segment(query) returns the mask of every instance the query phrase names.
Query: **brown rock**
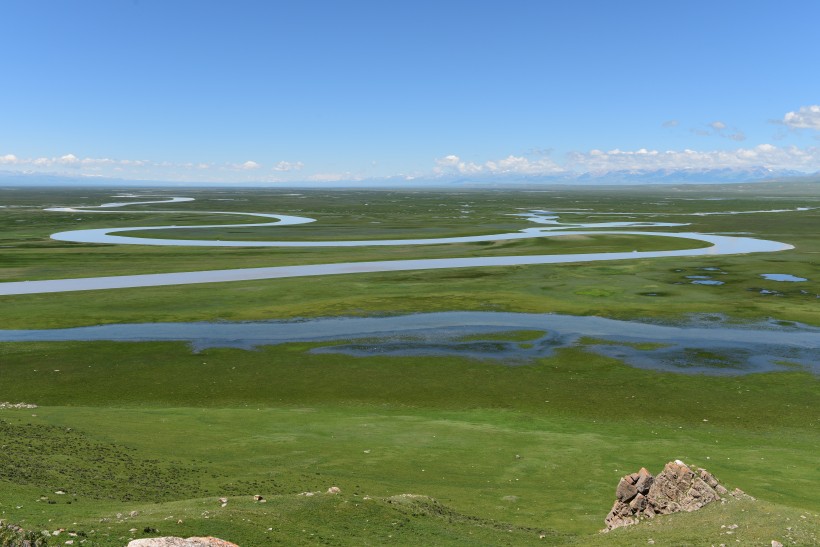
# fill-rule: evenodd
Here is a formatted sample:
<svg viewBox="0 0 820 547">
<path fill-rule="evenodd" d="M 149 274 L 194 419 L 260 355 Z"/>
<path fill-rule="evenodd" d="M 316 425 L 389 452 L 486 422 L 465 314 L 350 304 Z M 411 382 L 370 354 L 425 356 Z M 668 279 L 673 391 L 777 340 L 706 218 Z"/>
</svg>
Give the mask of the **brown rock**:
<svg viewBox="0 0 820 547">
<path fill-rule="evenodd" d="M 621 501 L 627 502 L 634 498 L 638 492 L 632 481 L 631 483 L 630 476 L 625 476 L 620 481 L 616 490 L 616 498 Z"/>
<path fill-rule="evenodd" d="M 676 460 L 666 464 L 663 471 L 654 477 L 644 468 L 637 472 L 622 477 L 616 489 L 616 502 L 605 520 L 607 526 L 606 531 L 638 522 L 638 517 L 653 517 L 659 514 L 667 514 L 683 511 L 690 512 L 699 509 L 707 504 L 720 499 L 727 491 L 712 474 L 703 469 L 693 470 L 682 461 Z M 734 496 L 740 497 L 745 494 L 732 492 Z"/>
<path fill-rule="evenodd" d="M 638 478 L 635 484 L 637 491 L 641 494 L 646 495 L 654 481 L 654 477 L 652 475 L 647 469 L 642 467 L 638 473 Z"/>
<path fill-rule="evenodd" d="M 638 493 L 634 499 L 630 502 L 629 506 L 632 512 L 636 514 L 642 512 L 646 508 L 647 504 L 647 499 L 642 493 Z"/>
<path fill-rule="evenodd" d="M 714 476 L 710 473 L 704 469 L 700 468 L 699 470 L 700 474 L 700 478 L 710 486 L 715 489 L 718 485 L 718 482 Z"/>
<path fill-rule="evenodd" d="M 637 519 L 631 516 L 631 511 L 629 505 L 620 501 L 616 501 L 605 520 L 607 526 L 606 531 L 624 526 L 630 525 L 636 523 Z"/>
</svg>

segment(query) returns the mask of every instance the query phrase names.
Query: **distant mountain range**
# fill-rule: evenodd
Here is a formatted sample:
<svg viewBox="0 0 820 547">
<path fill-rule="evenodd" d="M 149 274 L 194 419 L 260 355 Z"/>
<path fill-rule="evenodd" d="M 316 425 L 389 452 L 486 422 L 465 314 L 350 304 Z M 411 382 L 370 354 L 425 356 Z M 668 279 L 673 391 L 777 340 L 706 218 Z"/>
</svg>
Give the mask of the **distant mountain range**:
<svg viewBox="0 0 820 547">
<path fill-rule="evenodd" d="M 726 168 L 718 169 L 669 169 L 647 170 L 628 170 L 612 171 L 601 173 L 585 173 L 578 176 L 576 180 L 581 181 L 598 181 L 612 184 L 617 183 L 723 183 L 761 181 L 788 178 L 807 175 L 801 172 L 792 170 L 774 170 L 762 167 L 739 169 Z"/>
<path fill-rule="evenodd" d="M 725 168 L 717 169 L 668 169 L 646 170 L 623 170 L 577 173 L 564 173 L 549 175 L 516 176 L 504 179 L 504 183 L 558 185 L 572 184 L 585 185 L 631 185 L 654 184 L 718 184 L 800 179 L 820 181 L 820 172 L 811 174 L 790 170 L 774 170 L 762 167 L 740 169 Z M 472 177 L 458 179 L 451 182 L 459 184 L 492 184 L 499 180 L 495 177 Z"/>
<path fill-rule="evenodd" d="M 577 173 L 570 172 L 546 175 L 535 175 L 501 174 L 469 176 L 446 176 L 411 179 L 397 177 L 325 182 L 297 181 L 285 183 L 277 182 L 220 183 L 195 181 L 183 182 L 175 181 L 135 180 L 90 176 L 73 176 L 50 173 L 25 173 L 10 171 L 0 171 L 0 185 L 13 186 L 114 186 L 118 187 L 167 186 L 216 186 L 227 185 L 238 187 L 439 187 L 461 186 L 466 187 L 557 185 L 636 185 L 669 184 L 719 184 L 776 181 L 789 181 L 820 182 L 820 172 L 808 173 L 791 170 L 774 170 L 763 167 L 752 168 L 625 170 Z"/>
</svg>

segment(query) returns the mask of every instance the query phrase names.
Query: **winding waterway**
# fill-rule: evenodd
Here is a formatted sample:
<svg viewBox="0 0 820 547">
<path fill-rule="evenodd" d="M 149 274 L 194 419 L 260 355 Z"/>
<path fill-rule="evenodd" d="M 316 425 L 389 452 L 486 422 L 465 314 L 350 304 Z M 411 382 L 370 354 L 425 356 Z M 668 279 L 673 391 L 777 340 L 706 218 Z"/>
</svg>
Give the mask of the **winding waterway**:
<svg viewBox="0 0 820 547">
<path fill-rule="evenodd" d="M 379 261 L 202 271 L 13 282 L 0 283 L 0 295 L 14 295 L 238 281 L 359 273 L 477 267 L 549 264 L 671 257 L 684 257 L 781 251 L 794 248 L 789 244 L 746 237 L 685 232 L 611 231 L 600 228 L 643 228 L 681 226 L 686 224 L 645 222 L 592 223 L 565 224 L 558 222 L 556 214 L 545 211 L 535 211 L 521 215 L 541 226 L 510 233 L 459 237 L 391 240 L 317 241 L 231 241 L 141 238 L 121 235 L 127 231 L 297 225 L 316 221 L 310 218 L 275 214 L 214 211 L 196 211 L 197 214 L 242 215 L 276 219 L 265 223 L 192 226 L 169 226 L 110 228 L 66 231 L 52 234 L 54 240 L 84 243 L 145 245 L 220 247 L 349 247 L 422 245 L 509 240 L 572 235 L 588 235 L 625 234 L 689 239 L 709 243 L 709 247 L 683 250 L 512 256 Z M 128 205 L 190 201 L 194 198 L 174 197 L 169 199 L 137 202 L 114 202 L 92 207 L 74 208 L 50 208 L 49 211 L 80 213 L 105 213 Z M 177 213 L 181 211 L 143 211 L 131 213 Z"/>
</svg>

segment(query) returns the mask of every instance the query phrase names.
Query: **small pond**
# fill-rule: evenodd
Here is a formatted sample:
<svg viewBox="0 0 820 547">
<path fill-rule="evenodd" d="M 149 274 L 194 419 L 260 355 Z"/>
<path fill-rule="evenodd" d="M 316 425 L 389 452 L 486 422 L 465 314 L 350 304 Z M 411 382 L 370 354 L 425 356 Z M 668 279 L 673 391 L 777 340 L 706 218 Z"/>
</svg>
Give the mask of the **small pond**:
<svg viewBox="0 0 820 547">
<path fill-rule="evenodd" d="M 764 278 L 768 280 L 774 281 L 789 282 L 804 282 L 808 279 L 788 274 L 772 273 L 768 273 L 766 274 L 759 274 Z"/>
</svg>

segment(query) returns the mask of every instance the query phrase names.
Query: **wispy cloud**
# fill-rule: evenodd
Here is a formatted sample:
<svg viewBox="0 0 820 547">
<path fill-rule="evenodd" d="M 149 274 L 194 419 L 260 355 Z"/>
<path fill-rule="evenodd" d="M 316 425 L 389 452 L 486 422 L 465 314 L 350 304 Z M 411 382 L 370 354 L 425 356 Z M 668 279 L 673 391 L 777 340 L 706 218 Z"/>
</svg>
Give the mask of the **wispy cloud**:
<svg viewBox="0 0 820 547">
<path fill-rule="evenodd" d="M 180 163 L 165 161 L 155 161 L 139 159 L 121 159 L 82 157 L 70 153 L 59 156 L 22 157 L 8 153 L 0 156 L 0 167 L 18 169 L 26 172 L 41 173 L 93 175 L 132 178 L 144 178 L 152 180 L 185 180 L 198 179 L 204 176 L 211 178 L 226 177 L 230 173 L 235 173 L 239 180 L 251 180 L 246 177 L 265 178 L 260 172 L 264 164 L 251 160 L 233 163 L 193 162 Z M 300 171 L 305 165 L 301 162 L 280 161 L 273 166 L 274 171 Z"/>
<path fill-rule="evenodd" d="M 293 162 L 284 161 L 280 161 L 272 168 L 276 171 L 282 172 L 295 171 L 299 171 L 303 169 L 304 165 L 301 161 Z"/>
<path fill-rule="evenodd" d="M 561 163 L 544 158 L 533 160 L 524 157 L 512 156 L 499 160 L 491 160 L 479 163 L 463 161 L 458 155 L 449 155 L 436 159 L 433 173 L 438 176 L 455 175 L 491 176 L 508 174 L 523 175 L 547 175 L 567 173 L 603 173 L 612 171 L 649 170 L 747 169 L 761 167 L 777 170 L 784 169 L 811 172 L 820 170 L 820 147 L 801 148 L 796 146 L 780 147 L 769 144 L 762 144 L 752 147 L 738 148 L 731 150 L 661 150 L 647 149 L 627 150 L 615 149 L 607 151 L 595 149 L 585 152 L 570 152 Z"/>
<path fill-rule="evenodd" d="M 795 146 L 779 147 L 769 144 L 762 144 L 753 147 L 730 150 L 721 150 L 701 151 L 688 149 L 663 151 L 644 149 L 628 151 L 618 149 L 607 151 L 595 150 L 585 153 L 571 153 L 568 157 L 568 166 L 576 170 L 584 172 L 648 169 L 705 169 L 728 168 L 741 169 L 755 167 L 764 167 L 774 169 L 791 169 L 805 171 L 812 171 L 820 169 L 820 147 L 800 148 Z"/>
<path fill-rule="evenodd" d="M 455 173 L 468 175 L 489 174 L 517 174 L 528 175 L 561 173 L 564 169 L 546 156 L 535 159 L 531 159 L 524 156 L 517 156 L 511 155 L 505 158 L 497 160 L 490 160 L 480 163 L 464 161 L 457 155 L 448 155 L 435 160 L 437 166 L 433 169 L 436 174 Z"/>
<path fill-rule="evenodd" d="M 820 105 L 802 106 L 798 111 L 792 111 L 785 114 L 782 123 L 788 127 L 800 129 L 811 129 L 820 130 Z"/>
<path fill-rule="evenodd" d="M 57 157 L 20 158 L 13 154 L 7 154 L 0 157 L 0 165 L 12 165 L 26 167 L 69 167 L 78 168 L 120 165 L 127 166 L 141 166 L 150 163 L 143 160 L 117 160 L 106 158 L 80 158 L 70 153 Z"/>
<path fill-rule="evenodd" d="M 746 137 L 745 133 L 736 127 L 729 127 L 725 122 L 718 120 L 708 123 L 705 127 L 697 128 L 693 128 L 691 131 L 695 134 L 701 136 L 717 136 L 729 139 L 738 142 L 745 141 Z"/>
<path fill-rule="evenodd" d="M 665 121 L 660 125 L 664 128 L 672 128 L 677 127 L 680 123 L 677 119 L 672 119 L 670 120 Z"/>
</svg>

